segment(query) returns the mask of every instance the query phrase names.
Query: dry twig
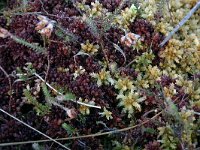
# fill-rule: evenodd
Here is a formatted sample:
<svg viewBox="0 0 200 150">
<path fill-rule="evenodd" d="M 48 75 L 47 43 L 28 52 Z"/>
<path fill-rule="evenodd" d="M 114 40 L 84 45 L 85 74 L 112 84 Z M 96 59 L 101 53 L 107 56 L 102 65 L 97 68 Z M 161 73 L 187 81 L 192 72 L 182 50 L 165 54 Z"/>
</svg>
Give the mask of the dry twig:
<svg viewBox="0 0 200 150">
<path fill-rule="evenodd" d="M 160 47 L 163 47 L 171 38 L 180 28 L 181 27 L 186 23 L 193 14 L 197 11 L 200 6 L 200 1 L 197 2 L 197 3 L 190 11 L 179 23 L 173 30 L 174 31 L 171 31 L 168 35 L 162 42 L 160 45 Z"/>
<path fill-rule="evenodd" d="M 12 85 L 10 77 L 8 74 L 0 64 L 0 69 L 5 75 L 8 80 L 9 84 L 9 91 L 10 89 L 9 94 L 10 98 L 9 103 L 9 109 L 11 109 L 11 105 L 12 91 Z"/>
</svg>

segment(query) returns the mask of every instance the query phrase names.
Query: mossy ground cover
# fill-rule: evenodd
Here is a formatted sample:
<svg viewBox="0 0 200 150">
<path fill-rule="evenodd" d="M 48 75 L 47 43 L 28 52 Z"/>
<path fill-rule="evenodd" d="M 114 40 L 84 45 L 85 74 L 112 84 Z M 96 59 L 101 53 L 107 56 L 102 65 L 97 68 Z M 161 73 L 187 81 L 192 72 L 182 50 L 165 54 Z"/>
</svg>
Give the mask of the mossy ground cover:
<svg viewBox="0 0 200 150">
<path fill-rule="evenodd" d="M 191 17 L 165 45 L 159 45 L 165 38 L 199 1 L 195 0 L 150 0 L 146 1 L 132 0 L 83 0 L 47 0 L 9 0 L 0 3 L 1 12 L 0 17 L 0 108 L 34 128 L 54 139 L 66 138 L 58 141 L 60 145 L 64 145 L 71 149 L 123 149 L 168 150 L 199 149 L 200 135 L 200 43 L 199 17 L 200 13 L 198 8 Z M 0 111 L 0 149 L 59 149 L 64 148 L 51 140 L 43 141 L 47 137 Z"/>
</svg>

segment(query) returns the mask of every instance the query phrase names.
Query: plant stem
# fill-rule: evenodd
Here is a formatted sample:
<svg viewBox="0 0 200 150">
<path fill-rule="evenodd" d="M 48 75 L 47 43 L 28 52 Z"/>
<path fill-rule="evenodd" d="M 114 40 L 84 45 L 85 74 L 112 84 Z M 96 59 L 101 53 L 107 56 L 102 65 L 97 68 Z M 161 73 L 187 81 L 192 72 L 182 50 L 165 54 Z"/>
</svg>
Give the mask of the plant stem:
<svg viewBox="0 0 200 150">
<path fill-rule="evenodd" d="M 0 64 L 0 70 L 4 73 L 8 80 L 9 84 L 9 91 L 10 89 L 9 94 L 10 98 L 9 103 L 9 111 L 11 109 L 11 105 L 12 93 L 12 85 L 11 80 L 8 74 Z"/>
<path fill-rule="evenodd" d="M 190 11 L 179 23 L 173 30 L 174 31 L 171 31 L 168 35 L 162 42 L 162 43 L 158 46 L 163 47 L 171 38 L 180 28 L 181 27 L 185 24 L 188 20 L 196 11 L 200 6 L 200 1 L 197 2 L 197 3 Z"/>
</svg>

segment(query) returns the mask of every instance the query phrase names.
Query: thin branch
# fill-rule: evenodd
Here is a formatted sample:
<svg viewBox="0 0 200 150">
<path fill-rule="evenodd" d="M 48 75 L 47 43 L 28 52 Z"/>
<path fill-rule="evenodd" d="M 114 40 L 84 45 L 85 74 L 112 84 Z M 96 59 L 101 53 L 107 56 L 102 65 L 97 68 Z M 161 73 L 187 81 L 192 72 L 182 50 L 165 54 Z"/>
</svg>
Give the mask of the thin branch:
<svg viewBox="0 0 200 150">
<path fill-rule="evenodd" d="M 50 55 L 48 53 L 47 58 L 48 64 L 47 65 L 47 69 L 45 77 L 45 83 L 47 81 L 48 75 L 49 73 L 51 60 L 50 59 Z"/>
<path fill-rule="evenodd" d="M 45 77 L 45 81 L 46 83 L 47 79 L 49 72 L 51 62 L 50 59 L 50 54 L 48 52 L 47 57 L 47 68 Z M 44 43 L 43 41 L 44 44 L 44 48 L 46 49 L 46 40 L 44 36 L 43 39 Z"/>
<path fill-rule="evenodd" d="M 9 91 L 10 89 L 9 94 L 10 98 L 9 103 L 9 109 L 11 109 L 11 105 L 12 91 L 12 85 L 11 80 L 9 75 L 0 64 L 0 70 L 4 73 L 8 80 L 9 84 Z"/>
<path fill-rule="evenodd" d="M 200 117 L 200 112 L 194 112 L 195 115 L 199 115 Z"/>
<path fill-rule="evenodd" d="M 70 109 L 67 108 L 54 101 L 50 101 L 50 103 L 54 105 L 59 107 L 65 111 L 68 112 Z"/>
<path fill-rule="evenodd" d="M 155 109 L 153 109 L 149 111 L 142 115 L 142 117 L 146 117 L 148 115 L 153 112 L 154 112 L 158 111 Z"/>
<path fill-rule="evenodd" d="M 126 68 L 133 64 L 135 61 L 135 59 L 132 60 L 132 61 L 128 63 L 125 67 Z"/>
<path fill-rule="evenodd" d="M 139 124 L 129 127 L 125 128 L 112 131 L 105 132 L 101 133 L 97 133 L 88 135 L 77 136 L 65 138 L 61 138 L 55 139 L 54 140 L 58 141 L 62 141 L 76 139 L 87 138 L 92 137 L 96 137 L 106 135 L 122 132 L 123 132 L 134 129 L 135 128 L 139 127 L 147 123 L 156 118 L 162 114 L 162 111 L 161 111 L 148 120 L 145 121 Z M 3 146 L 18 145 L 24 144 L 37 143 L 50 142 L 50 140 L 39 140 L 35 141 L 25 141 L 21 142 L 5 143 L 1 143 L 0 146 Z"/>
<path fill-rule="evenodd" d="M 33 74 L 45 83 L 45 84 L 55 92 L 62 96 L 65 96 L 60 92 L 58 91 L 48 83 L 46 82 L 45 81 L 39 74 L 35 73 Z M 101 107 L 99 106 L 97 106 L 85 103 L 79 101 L 75 101 L 71 99 L 70 101 L 77 103 L 81 105 L 88 106 L 86 107 L 91 107 L 101 109 Z"/>
<path fill-rule="evenodd" d="M 43 10 L 46 14 L 50 14 L 45 10 L 44 6 L 44 2 L 43 4 L 42 0 L 39 0 L 41 5 L 43 6 L 41 6 Z"/>
<path fill-rule="evenodd" d="M 34 128 L 26 123 L 20 120 L 7 112 L 0 108 L 0 111 L 14 119 L 24 125 L 31 129 L 44 136 L 50 140 L 48 141 L 52 141 L 56 143 L 62 147 L 68 150 L 70 150 L 70 149 L 59 142 L 54 139 L 53 139 L 47 135 Z"/>
<path fill-rule="evenodd" d="M 162 47 L 168 42 L 171 38 L 179 29 L 181 27 L 185 24 L 188 20 L 196 11 L 200 6 L 200 1 L 197 2 L 197 3 L 190 11 L 179 23 L 173 30 L 174 31 L 171 31 L 168 35 L 162 42 L 159 46 Z"/>
<path fill-rule="evenodd" d="M 9 81 L 10 86 L 11 85 L 11 81 L 9 75 L 8 74 L 0 64 L 0 69 L 5 75 L 8 79 Z"/>
</svg>

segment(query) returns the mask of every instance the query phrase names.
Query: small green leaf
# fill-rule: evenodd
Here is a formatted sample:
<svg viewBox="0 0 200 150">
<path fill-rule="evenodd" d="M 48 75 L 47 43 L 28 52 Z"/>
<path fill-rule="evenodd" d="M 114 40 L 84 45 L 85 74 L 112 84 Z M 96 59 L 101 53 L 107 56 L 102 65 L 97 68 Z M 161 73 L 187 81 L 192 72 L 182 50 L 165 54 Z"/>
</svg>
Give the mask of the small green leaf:
<svg viewBox="0 0 200 150">
<path fill-rule="evenodd" d="M 156 132 L 156 130 L 152 128 L 148 128 L 147 126 L 147 128 L 143 127 L 142 129 L 144 134 L 145 131 L 146 133 L 155 134 Z"/>
<path fill-rule="evenodd" d="M 72 93 L 68 93 L 64 95 L 64 99 L 67 100 L 75 100 L 76 98 L 76 96 Z"/>
<path fill-rule="evenodd" d="M 39 115 L 43 116 L 49 113 L 50 111 L 50 107 L 46 105 L 44 105 L 38 102 L 36 98 L 32 95 L 30 91 L 26 89 L 25 88 L 23 92 L 28 102 L 29 103 L 33 105 L 34 105 L 34 109 L 36 110 L 38 116 Z"/>
<path fill-rule="evenodd" d="M 51 97 L 51 96 L 47 87 L 45 83 L 42 83 L 42 89 L 46 99 L 52 98 Z"/>
<path fill-rule="evenodd" d="M 63 123 L 62 126 L 62 128 L 64 128 L 70 136 L 71 135 L 74 133 L 75 133 L 75 128 L 74 128 L 70 125 L 66 124 L 68 123 Z"/>
<path fill-rule="evenodd" d="M 55 25 L 59 28 L 55 30 L 55 33 L 59 38 L 64 39 L 65 42 L 73 42 L 78 41 L 78 37 L 76 35 L 69 31 L 65 29 L 59 25 Z"/>
<path fill-rule="evenodd" d="M 32 146 L 33 149 L 36 150 L 45 150 L 45 147 L 42 145 L 37 144 L 39 143 L 33 143 Z"/>
<path fill-rule="evenodd" d="M 11 37 L 15 42 L 23 45 L 27 47 L 32 49 L 38 53 L 44 53 L 42 54 L 46 53 L 46 49 L 40 46 L 37 45 L 39 44 L 34 43 L 30 43 L 27 41 L 21 38 L 15 36 L 11 36 Z"/>
<path fill-rule="evenodd" d="M 176 121 L 180 120 L 180 117 L 177 106 L 175 105 L 171 99 L 166 99 L 166 105 L 167 103 L 166 108 L 166 110 L 168 114 L 174 117 L 174 119 L 178 120 Z"/>
<path fill-rule="evenodd" d="M 92 34 L 96 37 L 100 37 L 100 33 L 99 35 L 100 32 L 97 26 L 95 21 L 91 18 L 87 17 L 89 16 L 84 15 L 83 17 L 83 21 L 85 22 L 89 29 Z"/>
</svg>

